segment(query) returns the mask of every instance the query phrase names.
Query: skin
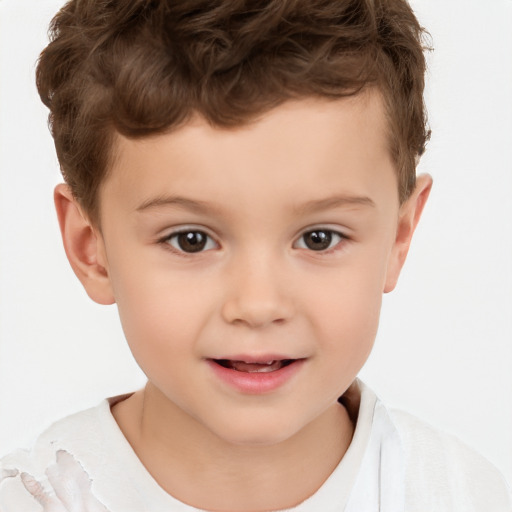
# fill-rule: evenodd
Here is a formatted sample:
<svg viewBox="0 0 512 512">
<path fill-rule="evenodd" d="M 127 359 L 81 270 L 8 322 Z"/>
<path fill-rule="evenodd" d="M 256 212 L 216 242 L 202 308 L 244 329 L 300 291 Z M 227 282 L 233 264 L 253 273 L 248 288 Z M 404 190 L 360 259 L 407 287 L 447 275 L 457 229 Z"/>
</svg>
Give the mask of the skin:
<svg viewBox="0 0 512 512">
<path fill-rule="evenodd" d="M 55 189 L 56 204 L 67 256 L 90 297 L 101 304 L 117 303 L 126 338 L 135 358 L 148 377 L 147 387 L 113 408 L 114 417 L 144 465 L 166 491 L 188 504 L 210 510 L 262 511 L 293 507 L 315 492 L 335 468 L 349 446 L 354 426 L 337 399 L 349 387 L 370 353 L 377 330 L 382 294 L 394 288 L 431 185 L 430 176 L 420 176 L 411 198 L 400 206 L 396 173 L 387 146 L 387 126 L 379 93 L 367 92 L 356 97 L 333 101 L 307 99 L 283 104 L 247 126 L 227 130 L 210 126 L 199 116 L 172 133 L 134 141 L 118 136 L 115 162 L 100 191 L 100 227 L 91 224 L 64 184 Z M 277 354 L 304 361 L 290 379 L 270 393 L 245 393 L 225 383 L 212 371 L 211 358 L 228 359 L 240 354 L 258 356 Z M 203 251 L 192 253 L 182 251 L 175 230 L 201 231 L 209 237 Z M 326 250 L 313 250 L 306 244 L 307 234 L 316 228 L 332 239 Z"/>
</svg>

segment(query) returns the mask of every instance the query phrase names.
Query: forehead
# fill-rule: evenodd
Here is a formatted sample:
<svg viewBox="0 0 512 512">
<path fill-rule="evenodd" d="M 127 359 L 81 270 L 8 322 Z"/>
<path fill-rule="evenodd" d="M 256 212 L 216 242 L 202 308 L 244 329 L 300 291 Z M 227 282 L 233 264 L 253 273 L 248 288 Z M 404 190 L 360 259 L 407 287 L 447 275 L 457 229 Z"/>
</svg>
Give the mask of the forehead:
<svg viewBox="0 0 512 512">
<path fill-rule="evenodd" d="M 137 140 L 132 140 L 119 136 L 116 143 L 116 156 L 114 164 L 102 187 L 100 201 L 113 194 L 130 202 L 132 208 L 138 208 L 140 204 L 168 191 L 205 196 L 208 200 L 229 188 L 232 200 L 239 198 L 243 202 L 247 187 L 251 187 L 252 195 L 280 193 L 280 201 L 287 194 L 299 200 L 316 188 L 319 195 L 327 195 L 330 187 L 351 188 L 350 192 L 363 194 L 377 185 L 374 174 L 386 167 L 389 180 L 396 180 L 393 166 L 388 149 L 387 122 L 381 97 L 377 91 L 369 91 L 355 96 L 331 101 L 311 98 L 287 102 L 261 116 L 253 122 L 235 128 L 221 128 L 209 125 L 201 116 L 195 116 L 183 126 L 170 133 Z M 340 182 L 340 177 L 344 177 L 345 183 Z"/>
</svg>

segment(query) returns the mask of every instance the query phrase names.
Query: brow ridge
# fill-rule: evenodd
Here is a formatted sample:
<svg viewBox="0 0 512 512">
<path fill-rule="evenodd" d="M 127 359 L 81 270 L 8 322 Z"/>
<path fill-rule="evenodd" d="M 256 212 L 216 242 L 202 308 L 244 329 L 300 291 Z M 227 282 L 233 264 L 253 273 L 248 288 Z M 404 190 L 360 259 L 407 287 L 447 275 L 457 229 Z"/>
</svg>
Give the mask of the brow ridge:
<svg viewBox="0 0 512 512">
<path fill-rule="evenodd" d="M 174 206 L 179 207 L 199 213 L 207 213 L 217 209 L 213 207 L 213 206 L 206 202 L 192 199 L 180 196 L 172 196 L 162 195 L 146 200 L 136 208 L 137 213 L 161 207 L 172 207 Z"/>
<path fill-rule="evenodd" d="M 312 213 L 319 211 L 340 207 L 355 205 L 374 207 L 376 206 L 374 201 L 370 197 L 364 196 L 340 195 L 334 196 L 316 200 L 309 201 L 297 207 L 298 212 L 303 213 Z"/>
<path fill-rule="evenodd" d="M 356 205 L 375 207 L 374 201 L 370 198 L 365 196 L 337 195 L 330 197 L 309 201 L 295 208 L 298 214 L 312 213 L 333 208 Z M 218 209 L 210 204 L 200 200 L 196 200 L 180 196 L 170 196 L 162 195 L 147 200 L 137 207 L 136 211 L 141 212 L 161 207 L 171 207 L 175 206 L 199 213 L 209 213 Z"/>
</svg>

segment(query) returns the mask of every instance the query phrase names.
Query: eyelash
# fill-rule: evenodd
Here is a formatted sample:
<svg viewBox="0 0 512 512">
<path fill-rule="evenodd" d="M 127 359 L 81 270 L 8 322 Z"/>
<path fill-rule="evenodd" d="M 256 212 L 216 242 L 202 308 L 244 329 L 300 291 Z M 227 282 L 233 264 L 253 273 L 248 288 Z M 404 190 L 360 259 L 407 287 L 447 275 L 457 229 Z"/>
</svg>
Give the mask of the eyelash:
<svg viewBox="0 0 512 512">
<path fill-rule="evenodd" d="M 191 228 L 185 228 L 174 232 L 162 238 L 159 242 L 167 247 L 168 249 L 181 256 L 189 257 L 191 255 L 203 253 L 216 247 L 208 247 L 211 245 L 218 246 L 211 236 L 207 234 L 204 230 Z M 185 251 L 178 240 L 180 236 L 186 236 L 188 235 L 193 235 L 205 238 L 204 244 L 198 251 Z M 173 245 L 172 240 L 177 240 L 177 246 Z M 182 240 L 183 242 L 187 240 Z"/>
<path fill-rule="evenodd" d="M 220 245 L 212 239 L 213 238 L 201 229 L 185 228 L 172 233 L 157 241 L 180 256 L 189 257 L 196 254 L 200 254 L 213 249 Z M 348 240 L 347 236 L 340 232 L 329 228 L 318 227 L 318 228 L 309 229 L 301 234 L 297 241 L 293 243 L 293 248 L 303 249 L 315 253 L 323 255 L 329 254 L 340 249 L 339 245 Z M 178 237 L 192 235 L 205 238 L 204 244 L 196 251 L 188 251 L 184 249 L 182 243 L 181 245 Z M 318 238 L 325 238 L 324 243 L 328 244 L 326 248 L 321 248 L 317 250 L 311 249 L 304 240 L 305 236 L 316 234 Z M 173 239 L 177 241 L 177 246 L 172 243 Z M 186 240 L 181 240 L 181 242 L 186 242 Z M 321 239 L 318 243 L 322 243 Z"/>
<path fill-rule="evenodd" d="M 309 229 L 301 234 L 294 246 L 295 248 L 299 242 L 303 241 L 302 247 L 297 247 L 299 248 L 323 255 L 326 255 L 340 249 L 339 245 L 348 240 L 348 237 L 342 233 L 333 229 L 327 228 L 319 227 L 317 228 Z M 327 235 L 327 248 L 316 250 L 308 247 L 304 240 L 305 236 L 315 234 L 318 234 L 320 239 L 321 237 Z M 336 239 L 335 243 L 332 242 Z"/>
</svg>

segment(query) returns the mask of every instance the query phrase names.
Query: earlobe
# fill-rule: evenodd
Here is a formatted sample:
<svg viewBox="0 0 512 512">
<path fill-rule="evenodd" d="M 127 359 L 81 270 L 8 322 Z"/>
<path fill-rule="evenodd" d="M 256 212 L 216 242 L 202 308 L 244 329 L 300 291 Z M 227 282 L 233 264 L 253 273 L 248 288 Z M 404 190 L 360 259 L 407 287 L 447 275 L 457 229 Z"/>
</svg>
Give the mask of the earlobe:
<svg viewBox="0 0 512 512">
<path fill-rule="evenodd" d="M 81 282 L 90 298 L 100 304 L 113 304 L 115 301 L 111 286 L 103 241 L 101 235 L 83 213 L 79 205 L 73 196 L 69 187 L 63 183 L 55 188 L 54 199 L 62 237 L 66 254 L 72 268 L 78 278 Z"/>
<path fill-rule="evenodd" d="M 400 272 L 405 262 L 412 238 L 413 234 L 418 223 L 432 187 L 432 179 L 430 175 L 424 174 L 417 177 L 415 189 L 407 201 L 401 206 L 400 211 L 396 235 L 388 265 L 384 289 L 384 293 L 391 292 L 396 286 Z"/>
</svg>

